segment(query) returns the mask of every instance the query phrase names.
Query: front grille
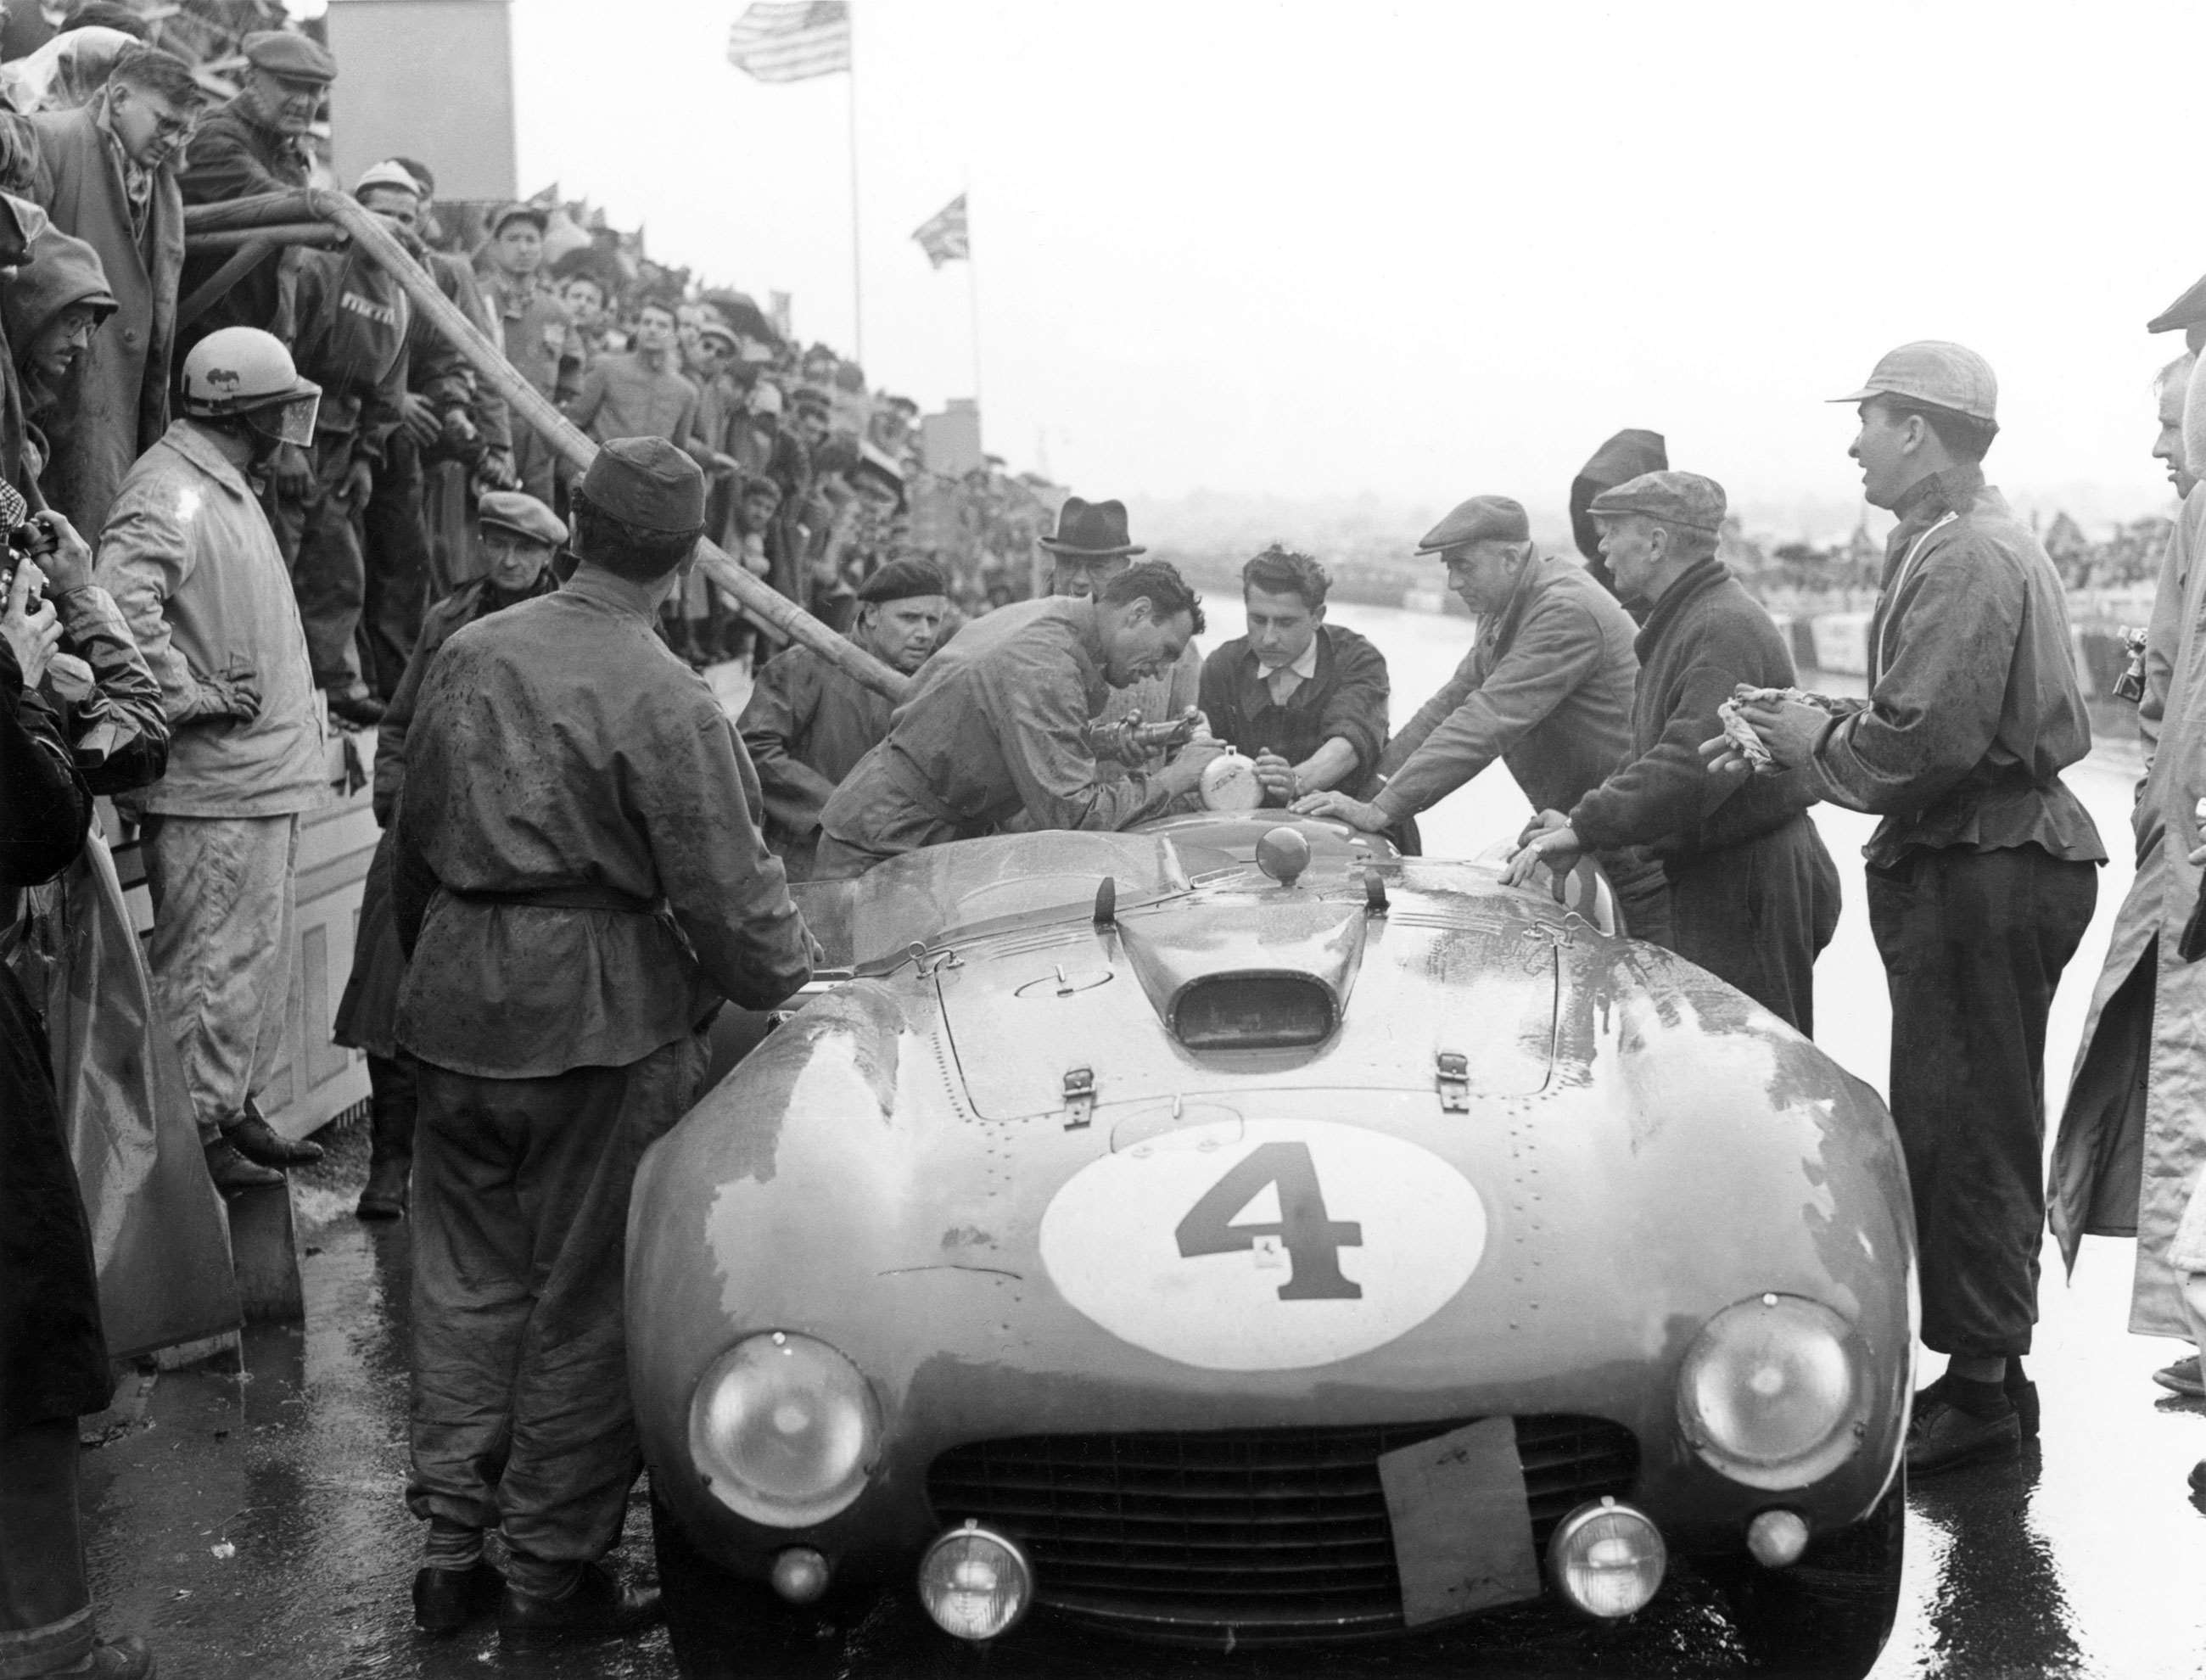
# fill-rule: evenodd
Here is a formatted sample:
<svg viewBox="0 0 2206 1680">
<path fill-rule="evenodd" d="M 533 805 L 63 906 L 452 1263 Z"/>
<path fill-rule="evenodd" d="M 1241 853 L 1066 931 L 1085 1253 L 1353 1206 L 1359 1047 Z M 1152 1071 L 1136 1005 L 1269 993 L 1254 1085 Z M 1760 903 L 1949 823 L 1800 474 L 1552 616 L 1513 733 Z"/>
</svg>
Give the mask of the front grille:
<svg viewBox="0 0 2206 1680">
<path fill-rule="evenodd" d="M 975 1519 L 1020 1539 L 1036 1564 L 1038 1601 L 1070 1613 L 1170 1637 L 1232 1629 L 1242 1637 L 1350 1635 L 1399 1628 L 1402 1616 L 1392 1538 L 1376 1461 L 1381 1454 L 1446 1433 L 1471 1419 L 1411 1425 L 1030 1437 L 970 1444 L 941 1454 L 929 1469 L 929 1498 L 944 1522 Z M 1592 1498 L 1627 1493 L 1637 1471 L 1637 1444 L 1628 1429 L 1603 1419 L 1536 1415 L 1514 1420 L 1537 1548 L 1567 1512 Z"/>
</svg>

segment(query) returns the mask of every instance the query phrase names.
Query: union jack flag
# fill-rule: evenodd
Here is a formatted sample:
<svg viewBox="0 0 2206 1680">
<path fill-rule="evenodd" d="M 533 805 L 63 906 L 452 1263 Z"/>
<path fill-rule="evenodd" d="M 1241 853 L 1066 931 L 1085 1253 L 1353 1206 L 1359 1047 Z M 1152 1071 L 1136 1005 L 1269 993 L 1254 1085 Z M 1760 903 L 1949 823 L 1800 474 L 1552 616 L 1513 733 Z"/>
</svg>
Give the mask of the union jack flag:
<svg viewBox="0 0 2206 1680">
<path fill-rule="evenodd" d="M 963 193 L 921 225 L 911 235 L 927 254 L 932 265 L 938 269 L 948 261 L 970 259 L 966 195 Z"/>
</svg>

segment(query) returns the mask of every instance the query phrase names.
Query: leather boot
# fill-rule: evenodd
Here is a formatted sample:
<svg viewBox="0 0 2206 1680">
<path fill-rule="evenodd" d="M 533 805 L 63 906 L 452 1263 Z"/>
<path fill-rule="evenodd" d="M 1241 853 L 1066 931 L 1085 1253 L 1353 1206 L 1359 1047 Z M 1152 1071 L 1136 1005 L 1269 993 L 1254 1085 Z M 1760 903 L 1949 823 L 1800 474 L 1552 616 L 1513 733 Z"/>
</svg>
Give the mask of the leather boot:
<svg viewBox="0 0 2206 1680">
<path fill-rule="evenodd" d="M 323 1159 L 322 1147 L 309 1141 L 287 1140 L 271 1128 L 249 1097 L 239 1116 L 222 1124 L 224 1136 L 241 1154 L 263 1166 L 279 1168 L 313 1164 Z"/>
<path fill-rule="evenodd" d="M 371 1156 L 368 1178 L 356 1206 L 356 1216 L 363 1219 L 395 1219 L 407 1213 L 416 1105 L 412 1063 L 371 1055 L 369 1061 L 371 1087 Z"/>
<path fill-rule="evenodd" d="M 510 1649 L 539 1649 L 565 1643 L 582 1643 L 630 1635 L 655 1624 L 665 1614 L 659 1591 L 620 1585 L 602 1564 L 583 1565 L 571 1587 L 558 1598 L 546 1598 L 524 1592 L 507 1582 L 498 1611 L 501 1644 Z"/>
<path fill-rule="evenodd" d="M 244 1190 L 282 1184 L 285 1182 L 283 1173 L 247 1160 L 226 1138 L 219 1138 L 203 1146 L 209 1176 L 218 1192 L 227 1196 Z"/>
</svg>

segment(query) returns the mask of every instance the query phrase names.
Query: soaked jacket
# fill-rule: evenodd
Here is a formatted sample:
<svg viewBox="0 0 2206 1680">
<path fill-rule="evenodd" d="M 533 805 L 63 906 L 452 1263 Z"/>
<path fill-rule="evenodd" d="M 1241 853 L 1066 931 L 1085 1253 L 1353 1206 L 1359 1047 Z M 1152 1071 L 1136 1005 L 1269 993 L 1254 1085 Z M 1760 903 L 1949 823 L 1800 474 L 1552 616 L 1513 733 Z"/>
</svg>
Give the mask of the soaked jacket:
<svg viewBox="0 0 2206 1680">
<path fill-rule="evenodd" d="M 1315 632 L 1316 660 L 1314 674 L 1297 687 L 1283 706 L 1274 701 L 1246 636 L 1232 639 L 1212 652 L 1202 665 L 1199 703 L 1216 736 L 1250 757 L 1268 750 L 1293 764 L 1301 764 L 1331 739 L 1345 739 L 1356 754 L 1355 765 L 1337 785 L 1359 797 L 1373 777 L 1387 740 L 1389 684 L 1385 656 L 1364 637 L 1338 626 L 1321 623 Z"/>
<path fill-rule="evenodd" d="M 1110 689 L 1094 602 L 1067 596 L 1013 603 L 968 624 L 920 669 L 909 699 L 894 713 L 888 736 L 847 777 L 821 813 L 822 831 L 864 851 L 885 853 L 904 849 L 881 840 L 927 821 L 954 830 L 957 837 L 975 837 L 1023 813 L 1034 828 L 1117 830 L 1161 813 L 1169 795 L 1141 771 L 1109 780 L 1099 770 L 1088 726 L 1101 714 Z"/>
<path fill-rule="evenodd" d="M 2057 860 L 2103 861 L 2106 856 L 2090 815 L 2058 773 L 2090 752 L 2090 730 L 2077 676 L 2062 587 L 2041 545 L 1972 465 L 1925 480 L 1903 497 L 1869 632 L 1869 704 L 1833 726 L 1816 753 L 1825 798 L 1885 819 L 1863 851 L 1871 867 L 1891 867 L 1915 849 L 1965 845 L 1979 851 L 2036 844 Z"/>
<path fill-rule="evenodd" d="M 1796 681 L 1792 658 L 1772 620 L 1719 561 L 1710 557 L 1683 574 L 1651 608 L 1634 648 L 1640 664 L 1632 709 L 1630 760 L 1569 810 L 1571 825 L 1587 844 L 1599 851 L 1642 844 L 1667 861 L 1737 844 L 1776 829 L 1817 800 L 1814 777 L 1804 771 L 1741 778 L 1711 777 L 1697 748 L 1722 730 L 1717 708 L 1738 683 L 1786 688 Z"/>
<path fill-rule="evenodd" d="M 1575 544 L 1586 560 L 1588 571 L 1613 595 L 1618 593 L 1617 585 L 1599 546 L 1599 531 L 1589 509 L 1594 497 L 1646 473 L 1666 470 L 1669 466 L 1664 437 L 1656 432 L 1627 428 L 1613 435 L 1598 449 L 1573 480 L 1569 495 L 1569 508 Z M 1634 603 L 1625 603 L 1626 610 L 1643 623 L 1647 614 Z"/>
<path fill-rule="evenodd" d="M 200 205 L 302 188 L 310 184 L 311 160 L 307 140 L 262 124 L 241 94 L 207 116 L 194 135 L 180 182 L 184 204 Z M 288 312 L 282 283 L 289 258 L 277 252 L 253 267 L 190 325 L 187 346 L 224 326 L 245 325 L 289 336 Z M 188 297 L 234 253 L 224 250 L 190 258 L 182 269 L 180 294 Z"/>
<path fill-rule="evenodd" d="M 41 394 L 31 388 L 28 357 L 40 333 L 72 304 L 94 310 L 96 321 L 111 314 L 116 307 L 97 252 L 87 242 L 48 225 L 32 246 L 31 259 L 0 285 L 0 315 L 23 403 L 40 405 L 40 413 L 25 415 L 24 435 L 30 447 L 19 450 L 23 480 L 36 482 L 55 444 L 44 428 L 71 419 L 75 396 L 86 375 L 88 357 L 80 355 L 63 390 Z M 4 477 L 19 482 L 15 461 L 5 462 Z M 42 497 L 33 496 L 33 506 L 41 505 Z"/>
<path fill-rule="evenodd" d="M 292 352 L 298 373 L 322 387 L 316 423 L 318 443 L 334 434 L 351 437 L 353 456 L 379 466 L 386 442 L 400 419 L 402 399 L 407 389 L 408 330 L 413 307 L 397 282 L 372 259 L 349 247 L 335 251 L 303 250 L 299 256 L 295 295 L 297 325 Z"/>
<path fill-rule="evenodd" d="M 603 575 L 586 567 L 559 590 L 464 626 L 447 641 L 425 680 L 407 744 L 406 780 L 397 824 L 392 899 L 408 963 L 400 994 L 397 1040 L 410 1054 L 460 1073 L 493 1078 L 537 1078 L 583 1065 L 628 1065 L 701 1027 L 724 998 L 751 1008 L 771 1008 L 809 980 L 809 938 L 756 823 L 760 788 L 739 738 L 709 688 L 659 641 L 654 623 Z"/>
<path fill-rule="evenodd" d="M 2047 1198 L 2048 1223 L 2072 1272 L 2084 1234 L 2137 1238 L 2128 1329 L 2134 1334 L 2184 1337 L 2190 1333 L 2179 1292 L 2183 1271 L 2206 1269 L 2206 1246 L 2184 1253 L 2180 1230 L 2206 1177 L 2206 1063 L 2197 1024 L 2206 1016 L 2206 962 L 2183 962 L 2176 947 L 2200 893 L 2201 871 L 2187 861 L 2201 834 L 2195 803 L 2206 791 L 2206 491 L 2194 490 L 2181 508 L 2162 563 L 2148 646 L 2146 694 L 2139 714 L 2154 723 L 2152 754 L 2132 820 L 2140 852 L 2137 875 L 2116 918 L 2092 998 L 2053 1148 Z M 2206 1238 L 2206 1206 L 2194 1227 Z"/>
<path fill-rule="evenodd" d="M 894 703 L 847 675 L 814 651 L 799 644 L 784 650 L 760 670 L 738 724 L 763 789 L 767 837 L 778 855 L 808 862 L 817 841 L 821 812 L 839 783 L 888 732 Z"/>
<path fill-rule="evenodd" d="M 86 241 L 98 252 L 108 288 L 120 306 L 97 331 L 76 372 L 72 416 L 64 435 L 56 435 L 44 485 L 46 496 L 88 538 L 103 526 L 118 487 L 136 458 L 162 436 L 169 422 L 169 385 L 183 247 L 182 203 L 176 175 L 167 168 L 152 173 L 143 236 L 134 234 L 117 146 L 95 106 L 21 119 L 39 137 L 33 194 L 61 231 Z"/>
<path fill-rule="evenodd" d="M 258 499 L 243 478 L 194 422 L 179 419 L 125 478 L 98 545 L 95 581 L 112 596 L 159 688 L 173 733 L 165 777 L 128 798 L 134 811 L 205 817 L 272 816 L 314 809 L 330 798 L 325 736 L 313 703 L 313 684 L 289 573 Z M 212 696 L 204 679 L 241 670 L 252 671 L 261 699 L 259 714 L 250 722 L 207 718 Z"/>
<path fill-rule="evenodd" d="M 1454 676 L 1396 736 L 1380 763 L 1386 783 L 1373 802 L 1392 823 L 1417 814 L 1501 758 L 1535 808 L 1567 811 L 1621 764 L 1631 746 L 1631 714 L 1638 664 L 1633 652 L 1634 623 L 1620 605 L 1577 563 L 1535 551 L 1525 561 L 1517 587 L 1503 611 L 1481 617 L 1477 639 Z"/>
</svg>

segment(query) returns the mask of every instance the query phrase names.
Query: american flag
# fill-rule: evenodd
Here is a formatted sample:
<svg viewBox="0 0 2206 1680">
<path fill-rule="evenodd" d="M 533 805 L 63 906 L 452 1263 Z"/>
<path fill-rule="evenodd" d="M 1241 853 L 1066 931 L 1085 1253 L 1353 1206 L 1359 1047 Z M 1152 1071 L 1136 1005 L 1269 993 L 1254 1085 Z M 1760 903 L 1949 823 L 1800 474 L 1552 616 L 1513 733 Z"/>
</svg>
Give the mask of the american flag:
<svg viewBox="0 0 2206 1680">
<path fill-rule="evenodd" d="M 760 0 L 747 9 L 732 27 L 728 51 L 730 62 L 758 80 L 770 83 L 797 81 L 851 69 L 851 28 L 848 0 Z"/>
<path fill-rule="evenodd" d="M 932 265 L 938 269 L 948 261 L 970 259 L 966 194 L 961 194 L 921 226 L 911 235 L 927 254 Z"/>
</svg>

